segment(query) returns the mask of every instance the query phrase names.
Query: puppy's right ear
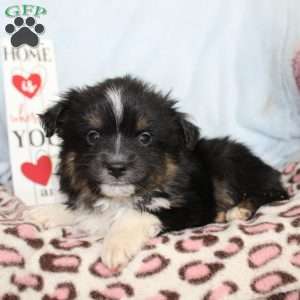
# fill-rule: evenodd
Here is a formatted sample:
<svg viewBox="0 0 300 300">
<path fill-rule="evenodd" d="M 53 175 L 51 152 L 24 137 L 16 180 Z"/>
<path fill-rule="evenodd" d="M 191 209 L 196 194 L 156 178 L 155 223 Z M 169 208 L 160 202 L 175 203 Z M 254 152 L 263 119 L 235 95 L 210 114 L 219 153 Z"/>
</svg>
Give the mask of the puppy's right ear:
<svg viewBox="0 0 300 300">
<path fill-rule="evenodd" d="M 187 120 L 187 116 L 184 114 L 180 114 L 180 122 L 181 128 L 183 132 L 185 144 L 185 147 L 190 150 L 193 150 L 195 147 L 199 139 L 199 128 L 189 121 Z"/>
<path fill-rule="evenodd" d="M 66 107 L 64 102 L 60 102 L 47 109 L 44 114 L 39 114 L 42 126 L 46 134 L 46 137 L 50 137 L 54 135 L 54 133 L 59 133 L 62 127 L 63 121 L 63 115 Z"/>
</svg>

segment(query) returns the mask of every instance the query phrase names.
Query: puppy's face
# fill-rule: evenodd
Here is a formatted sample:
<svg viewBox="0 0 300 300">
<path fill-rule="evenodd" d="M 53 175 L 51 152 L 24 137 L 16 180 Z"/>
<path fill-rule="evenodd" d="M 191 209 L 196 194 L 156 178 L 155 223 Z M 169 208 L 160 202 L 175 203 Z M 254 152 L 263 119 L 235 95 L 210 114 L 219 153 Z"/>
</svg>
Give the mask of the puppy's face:
<svg viewBox="0 0 300 300">
<path fill-rule="evenodd" d="M 161 189 L 171 178 L 176 176 L 178 159 L 181 153 L 193 148 L 198 138 L 198 130 L 192 124 L 185 120 L 183 115 L 177 112 L 174 107 L 175 102 L 162 95 L 140 81 L 127 77 L 122 77 L 105 81 L 95 86 L 69 91 L 59 103 L 49 109 L 41 117 L 47 136 L 57 133 L 62 139 L 61 163 L 59 167 L 62 190 L 72 196 L 74 201 L 80 199 L 91 204 L 98 196 L 115 197 L 125 197 Z"/>
</svg>

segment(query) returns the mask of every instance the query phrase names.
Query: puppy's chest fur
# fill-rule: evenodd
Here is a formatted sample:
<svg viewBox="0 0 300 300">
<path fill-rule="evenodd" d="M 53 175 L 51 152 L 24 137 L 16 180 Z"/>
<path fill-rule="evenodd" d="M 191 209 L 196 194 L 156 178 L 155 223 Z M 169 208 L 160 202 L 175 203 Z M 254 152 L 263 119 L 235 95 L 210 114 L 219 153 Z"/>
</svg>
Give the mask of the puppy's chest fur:
<svg viewBox="0 0 300 300">
<path fill-rule="evenodd" d="M 147 201 L 138 196 L 120 196 L 112 198 L 103 197 L 98 199 L 94 204 L 93 209 L 80 208 L 74 209 L 75 216 L 75 220 L 74 222 L 80 231 L 86 232 L 92 235 L 95 235 L 99 238 L 104 237 L 115 222 L 116 223 L 124 215 L 129 211 L 137 211 L 141 215 L 146 211 L 154 214 L 162 209 L 167 210 L 171 209 L 170 202 L 168 199 L 161 197 L 153 197 Z"/>
<path fill-rule="evenodd" d="M 111 227 L 125 212 L 132 208 L 131 202 L 124 198 L 109 199 L 104 197 L 97 200 L 94 204 L 93 209 L 88 209 L 80 207 L 74 210 L 75 218 L 75 223 L 80 231 L 86 232 L 92 235 L 96 235 L 100 238 L 104 237 Z"/>
</svg>

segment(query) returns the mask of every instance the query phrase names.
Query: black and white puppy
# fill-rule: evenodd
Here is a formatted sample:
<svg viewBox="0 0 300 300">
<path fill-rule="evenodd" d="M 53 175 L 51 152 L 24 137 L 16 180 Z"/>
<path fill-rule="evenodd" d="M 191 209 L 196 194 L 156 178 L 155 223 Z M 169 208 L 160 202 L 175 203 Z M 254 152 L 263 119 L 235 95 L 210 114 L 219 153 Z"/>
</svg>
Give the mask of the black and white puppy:
<svg viewBox="0 0 300 300">
<path fill-rule="evenodd" d="M 64 94 L 61 101 L 46 111 L 41 117 L 42 123 L 48 137 L 56 133 L 62 139 L 59 169 L 61 191 L 68 197 L 65 205 L 60 204 L 35 208 L 31 212 L 31 216 L 47 226 L 74 224 L 104 239 L 102 253 L 103 262 L 113 268 L 126 264 L 131 257 L 136 254 L 146 241 L 159 233 L 203 225 L 216 221 L 223 222 L 235 219 L 248 219 L 258 207 L 274 200 L 284 199 L 288 197 L 280 182 L 280 173 L 269 166 L 256 156 L 246 147 L 227 138 L 217 139 L 208 139 L 200 138 L 198 128 L 189 121 L 184 114 L 177 111 L 174 100 L 141 81 L 129 76 L 124 76 L 80 89 L 73 89 Z"/>
</svg>

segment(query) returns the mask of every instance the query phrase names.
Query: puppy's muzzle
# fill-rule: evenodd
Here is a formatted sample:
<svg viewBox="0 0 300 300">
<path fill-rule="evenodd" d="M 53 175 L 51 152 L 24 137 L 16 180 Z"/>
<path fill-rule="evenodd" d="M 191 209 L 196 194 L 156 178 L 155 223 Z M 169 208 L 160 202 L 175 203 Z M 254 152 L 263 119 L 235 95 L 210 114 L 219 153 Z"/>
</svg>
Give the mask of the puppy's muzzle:
<svg viewBox="0 0 300 300">
<path fill-rule="evenodd" d="M 128 155 L 115 155 L 110 157 L 106 157 L 105 163 L 104 164 L 109 174 L 117 179 L 125 175 L 128 170 L 132 167 L 136 159 L 136 155 L 135 154 L 132 154 Z"/>
</svg>

